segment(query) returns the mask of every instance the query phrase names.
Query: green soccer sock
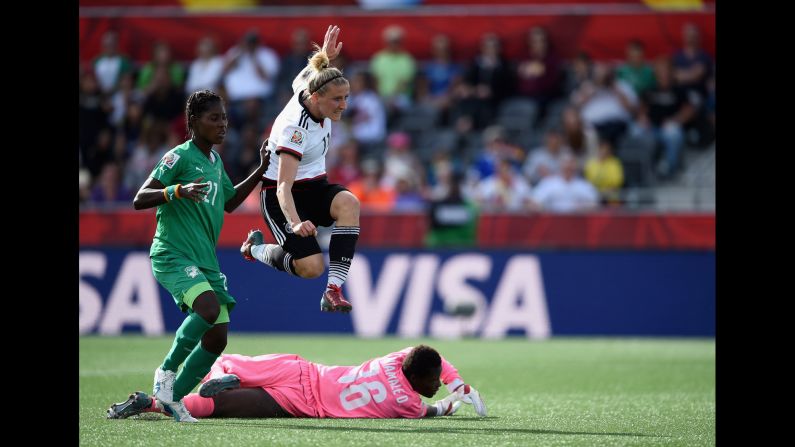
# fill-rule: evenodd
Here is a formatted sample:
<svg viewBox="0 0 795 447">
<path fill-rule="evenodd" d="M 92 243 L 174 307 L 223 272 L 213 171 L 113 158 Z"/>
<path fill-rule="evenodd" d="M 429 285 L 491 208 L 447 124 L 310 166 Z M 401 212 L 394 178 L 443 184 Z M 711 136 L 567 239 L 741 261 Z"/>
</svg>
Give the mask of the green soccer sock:
<svg viewBox="0 0 795 447">
<path fill-rule="evenodd" d="M 184 321 L 177 331 L 175 339 L 169 352 L 165 358 L 161 367 L 162 369 L 177 372 L 179 367 L 194 350 L 204 333 L 214 326 L 195 313 L 191 313 Z"/>
<path fill-rule="evenodd" d="M 180 400 L 192 390 L 204 377 L 210 370 L 213 364 L 220 354 L 213 353 L 206 350 L 199 344 L 187 358 L 183 367 L 177 376 L 174 384 L 173 393 L 173 399 L 175 402 Z"/>
</svg>

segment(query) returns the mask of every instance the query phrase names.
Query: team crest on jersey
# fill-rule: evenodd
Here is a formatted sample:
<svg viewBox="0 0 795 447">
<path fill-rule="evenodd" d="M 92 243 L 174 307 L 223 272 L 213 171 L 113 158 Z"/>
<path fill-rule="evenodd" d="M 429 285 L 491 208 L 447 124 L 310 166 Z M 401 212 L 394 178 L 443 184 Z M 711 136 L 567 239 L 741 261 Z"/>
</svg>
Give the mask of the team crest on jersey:
<svg viewBox="0 0 795 447">
<path fill-rule="evenodd" d="M 185 268 L 185 271 L 187 275 L 191 278 L 193 278 L 197 277 L 199 273 L 199 269 L 195 266 L 190 266 Z"/>
<path fill-rule="evenodd" d="M 163 161 L 163 165 L 170 169 L 171 169 L 180 157 L 179 155 L 173 152 L 169 152 L 164 156 Z"/>
<path fill-rule="evenodd" d="M 295 130 L 291 138 L 291 143 L 301 146 L 304 140 L 304 135 L 301 131 L 297 130 Z"/>
</svg>

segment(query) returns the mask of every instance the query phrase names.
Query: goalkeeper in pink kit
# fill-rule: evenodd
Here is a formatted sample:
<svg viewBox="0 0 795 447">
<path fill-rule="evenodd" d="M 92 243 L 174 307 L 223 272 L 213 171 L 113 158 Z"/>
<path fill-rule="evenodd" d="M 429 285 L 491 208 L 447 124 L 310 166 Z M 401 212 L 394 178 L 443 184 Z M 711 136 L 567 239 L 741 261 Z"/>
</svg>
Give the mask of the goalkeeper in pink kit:
<svg viewBox="0 0 795 447">
<path fill-rule="evenodd" d="M 344 418 L 416 418 L 453 415 L 462 403 L 471 404 L 479 416 L 486 416 L 486 407 L 477 390 L 463 381 L 455 367 L 438 354 L 434 349 L 425 345 L 419 345 L 367 361 L 358 366 L 328 366 L 311 362 L 295 354 L 271 354 L 252 357 L 235 354 L 223 354 L 215 362 L 196 393 L 185 396 L 184 402 L 189 412 L 196 418 L 256 418 L 279 417 Z M 168 413 L 152 398 L 141 391 L 131 394 L 127 401 L 111 405 L 107 418 L 120 419 L 145 412 Z M 433 397 L 444 382 L 450 395 L 430 405 L 425 404 L 420 396 Z"/>
</svg>

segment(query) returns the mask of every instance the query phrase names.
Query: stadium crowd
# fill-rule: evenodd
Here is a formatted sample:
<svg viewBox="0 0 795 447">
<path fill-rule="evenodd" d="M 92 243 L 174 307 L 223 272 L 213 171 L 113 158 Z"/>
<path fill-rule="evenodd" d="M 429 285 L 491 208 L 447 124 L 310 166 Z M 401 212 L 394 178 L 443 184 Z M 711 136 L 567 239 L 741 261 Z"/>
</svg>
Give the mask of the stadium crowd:
<svg viewBox="0 0 795 447">
<path fill-rule="evenodd" d="M 584 51 L 569 61 L 558 56 L 546 30 L 537 26 L 527 31 L 527 55 L 519 61 L 503 58 L 497 34 L 483 34 L 478 54 L 471 60 L 457 60 L 450 37 L 436 34 L 431 40 L 433 58 L 419 61 L 403 48 L 404 31 L 394 24 L 383 31 L 383 48 L 364 61 L 351 61 L 342 56 L 333 62 L 350 79 L 351 93 L 343 121 L 334 122 L 327 164 L 329 181 L 345 185 L 360 199 L 363 210 L 408 211 L 440 210 L 432 219 L 456 221 L 461 215 L 445 211 L 444 204 L 464 204 L 471 209 L 525 213 L 540 211 L 569 212 L 626 205 L 626 188 L 646 187 L 675 179 L 682 171 L 684 149 L 708 145 L 713 139 L 715 102 L 714 61 L 702 48 L 698 28 L 689 23 L 682 28 L 683 47 L 672 54 L 648 61 L 641 41 L 627 40 L 625 61 L 592 60 Z M 223 52 L 209 36 L 197 42 L 194 61 L 175 61 L 167 41 L 153 45 L 151 60 L 139 65 L 127 58 L 115 32 L 110 31 L 102 37 L 102 52 L 88 64 L 81 64 L 79 76 L 79 200 L 81 207 L 127 206 L 164 153 L 187 139 L 183 106 L 189 93 L 207 87 L 225 97 L 230 128 L 219 150 L 232 182 L 236 184 L 259 163 L 258 150 L 277 114 L 292 95 L 291 83 L 312 52 L 308 31 L 299 29 L 292 35 L 292 51 L 281 56 L 261 41 L 255 29 L 245 33 L 237 44 Z M 259 210 L 258 195 L 252 193 L 242 207 Z"/>
</svg>

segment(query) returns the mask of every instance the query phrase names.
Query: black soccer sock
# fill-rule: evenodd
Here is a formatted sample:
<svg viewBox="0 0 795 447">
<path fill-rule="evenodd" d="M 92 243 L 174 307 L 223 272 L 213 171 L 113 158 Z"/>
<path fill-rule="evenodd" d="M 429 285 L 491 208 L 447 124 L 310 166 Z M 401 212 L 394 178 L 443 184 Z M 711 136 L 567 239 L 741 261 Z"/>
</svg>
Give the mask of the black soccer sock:
<svg viewBox="0 0 795 447">
<path fill-rule="evenodd" d="M 292 275 L 297 276 L 292 255 L 277 244 L 262 244 L 264 245 L 252 246 L 251 251 L 252 256 L 262 262 L 280 271 L 285 271 Z"/>
<path fill-rule="evenodd" d="M 330 266 L 329 267 L 328 284 L 333 284 L 341 288 L 347 277 L 359 236 L 360 227 L 356 226 L 350 226 L 346 227 L 335 227 L 332 231 L 329 247 Z"/>
</svg>

